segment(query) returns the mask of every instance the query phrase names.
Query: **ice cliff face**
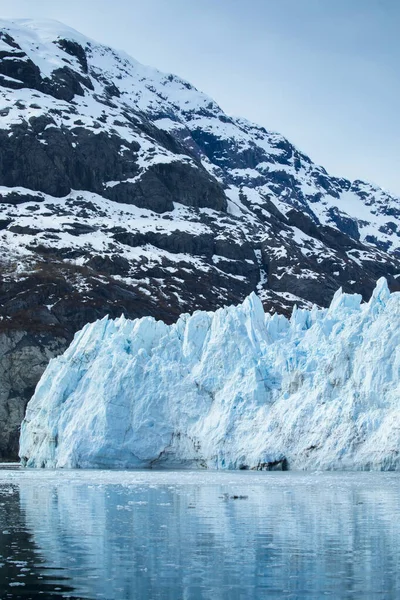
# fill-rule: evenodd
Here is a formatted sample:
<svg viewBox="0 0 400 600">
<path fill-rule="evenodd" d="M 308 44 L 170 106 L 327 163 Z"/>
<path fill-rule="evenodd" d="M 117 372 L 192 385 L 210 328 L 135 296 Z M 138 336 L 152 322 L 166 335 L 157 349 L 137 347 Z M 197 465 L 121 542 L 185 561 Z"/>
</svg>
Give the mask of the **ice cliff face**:
<svg viewBox="0 0 400 600">
<path fill-rule="evenodd" d="M 212 468 L 395 469 L 399 467 L 400 330 L 398 326 L 400 311 L 400 293 L 390 294 L 385 279 L 380 279 L 369 303 L 361 304 L 361 296 L 336 292 L 329 309 L 295 310 L 289 322 L 284 316 L 265 314 L 259 298 L 252 293 L 240 306 L 182 316 L 173 326 L 149 317 L 132 321 L 103 319 L 87 326 L 78 334 L 64 355 L 51 361 L 29 404 L 21 432 L 20 456 L 24 465 L 42 467 L 108 467 L 195 466 Z"/>
</svg>

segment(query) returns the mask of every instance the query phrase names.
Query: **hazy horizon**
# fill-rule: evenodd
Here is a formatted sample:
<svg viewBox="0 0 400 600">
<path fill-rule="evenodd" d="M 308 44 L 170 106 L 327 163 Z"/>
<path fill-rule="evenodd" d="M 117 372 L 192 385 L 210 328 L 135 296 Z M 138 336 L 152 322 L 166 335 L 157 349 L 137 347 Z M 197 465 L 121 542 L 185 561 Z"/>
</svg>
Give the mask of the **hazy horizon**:
<svg viewBox="0 0 400 600">
<path fill-rule="evenodd" d="M 331 174 L 352 179 L 365 179 L 400 195 L 399 158 L 400 119 L 396 116 L 400 85 L 397 74 L 400 56 L 400 41 L 396 31 L 400 21 L 400 5 L 394 0 L 337 0 L 334 5 L 320 0 L 280 0 L 279 5 L 273 0 L 219 0 L 204 0 L 189 4 L 183 0 L 148 0 L 144 3 L 134 0 L 85 0 L 85 5 L 75 0 L 66 4 L 49 0 L 36 0 L 33 8 L 31 0 L 14 0 L 13 4 L 0 0 L 1 18 L 49 18 L 58 20 L 101 42 L 125 51 L 141 62 L 181 76 L 217 101 L 228 114 L 241 116 L 282 134 Z"/>
</svg>

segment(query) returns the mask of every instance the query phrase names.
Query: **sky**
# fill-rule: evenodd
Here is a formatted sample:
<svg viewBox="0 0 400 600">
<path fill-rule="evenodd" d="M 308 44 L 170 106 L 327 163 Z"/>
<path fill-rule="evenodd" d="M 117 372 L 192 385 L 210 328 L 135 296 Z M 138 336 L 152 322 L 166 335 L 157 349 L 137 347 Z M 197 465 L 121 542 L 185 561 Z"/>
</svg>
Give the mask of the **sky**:
<svg viewBox="0 0 400 600">
<path fill-rule="evenodd" d="M 400 0 L 67 0 L 0 0 L 0 18 L 51 18 L 56 19 L 103 43 L 125 51 L 141 62 L 181 76 L 215 99 L 228 114 L 245 117 L 282 134 L 331 174 L 376 183 L 400 196 L 400 34 Z"/>
</svg>

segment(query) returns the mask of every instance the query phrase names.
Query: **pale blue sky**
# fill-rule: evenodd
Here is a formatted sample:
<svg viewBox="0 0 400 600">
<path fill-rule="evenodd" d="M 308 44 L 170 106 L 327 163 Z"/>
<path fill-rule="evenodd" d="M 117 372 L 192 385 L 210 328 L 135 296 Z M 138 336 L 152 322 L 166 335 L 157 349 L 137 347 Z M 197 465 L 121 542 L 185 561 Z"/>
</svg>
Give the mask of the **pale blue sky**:
<svg viewBox="0 0 400 600">
<path fill-rule="evenodd" d="M 0 17 L 44 17 L 57 19 L 100 41 L 124 50 L 141 62 L 180 75 L 214 98 L 227 113 L 246 117 L 283 134 L 332 174 L 372 181 L 400 195 L 400 34 L 400 0 L 62 0 L 0 0 Z"/>
</svg>

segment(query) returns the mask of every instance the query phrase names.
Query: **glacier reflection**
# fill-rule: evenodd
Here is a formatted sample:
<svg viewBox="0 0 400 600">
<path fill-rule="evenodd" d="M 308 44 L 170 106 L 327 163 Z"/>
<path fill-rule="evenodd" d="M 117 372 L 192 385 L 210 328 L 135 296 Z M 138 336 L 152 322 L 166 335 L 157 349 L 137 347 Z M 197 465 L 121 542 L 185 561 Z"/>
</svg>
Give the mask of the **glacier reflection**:
<svg viewBox="0 0 400 600">
<path fill-rule="evenodd" d="M 21 472 L 16 479 L 19 488 L 21 513 L 48 567 L 54 569 L 53 577 L 69 575 L 74 597 L 132 599 L 227 599 L 275 597 L 282 598 L 319 598 L 326 596 L 336 598 L 398 598 L 400 587 L 400 522 L 399 518 L 400 478 L 395 474 L 361 473 L 354 474 L 230 473 L 113 472 L 70 472 L 61 476 L 56 472 L 46 476 Z"/>
</svg>

